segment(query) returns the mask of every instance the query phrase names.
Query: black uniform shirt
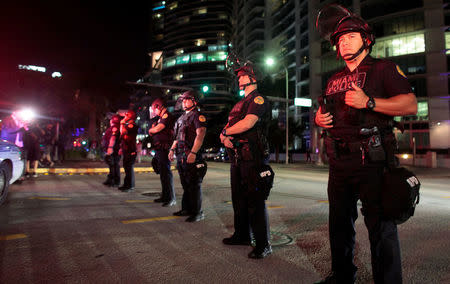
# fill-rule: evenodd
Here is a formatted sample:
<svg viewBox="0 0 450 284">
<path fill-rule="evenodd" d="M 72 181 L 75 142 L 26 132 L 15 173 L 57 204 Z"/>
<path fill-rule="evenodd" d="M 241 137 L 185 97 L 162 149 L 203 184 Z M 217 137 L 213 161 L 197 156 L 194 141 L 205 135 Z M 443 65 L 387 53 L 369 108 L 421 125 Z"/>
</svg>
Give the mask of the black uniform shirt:
<svg viewBox="0 0 450 284">
<path fill-rule="evenodd" d="M 123 130 L 121 134 L 121 144 L 122 150 L 126 153 L 131 153 L 136 152 L 136 138 L 138 130 L 138 126 L 134 122 L 130 122 L 120 127 L 123 127 Z"/>
<path fill-rule="evenodd" d="M 184 143 L 190 148 L 193 146 L 196 136 L 196 130 L 207 125 L 205 116 L 199 112 L 197 108 L 195 108 L 188 112 L 184 112 L 178 119 L 175 126 L 175 133 L 176 139 L 180 145 Z"/>
<path fill-rule="evenodd" d="M 241 120 L 245 118 L 246 115 L 251 114 L 258 116 L 258 120 L 256 124 L 250 129 L 245 132 L 238 135 L 232 135 L 242 139 L 257 139 L 255 131 L 257 127 L 261 126 L 262 120 L 264 116 L 268 115 L 269 107 L 268 103 L 261 94 L 259 94 L 257 90 L 255 90 L 249 94 L 235 105 L 231 111 L 228 118 L 228 127 L 232 126 Z"/>
<path fill-rule="evenodd" d="M 173 115 L 168 112 L 165 112 L 158 120 L 156 125 L 160 124 L 160 123 L 164 125 L 164 129 L 157 133 L 153 134 L 154 143 L 158 143 L 168 145 L 172 143 L 173 139 L 173 130 L 175 121 Z"/>
<path fill-rule="evenodd" d="M 399 67 L 392 62 L 387 60 L 376 60 L 368 55 L 353 72 L 346 67 L 332 76 L 328 81 L 324 94 L 326 105 L 321 103 L 323 113 L 329 112 L 333 115 L 334 127 L 326 130 L 334 137 L 346 140 L 356 140 L 361 127 L 381 126 L 393 118 L 392 117 L 381 113 L 364 109 L 359 110 L 351 107 L 345 104 L 345 94 L 347 90 L 352 90 L 351 83 L 356 81 L 356 85 L 363 89 L 366 95 L 377 98 L 387 98 L 402 94 L 412 93 L 410 85 L 406 77 Z"/>
<path fill-rule="evenodd" d="M 108 128 L 102 138 L 102 147 L 105 152 L 107 151 L 108 147 L 113 147 L 113 152 L 116 153 L 118 152 L 119 148 L 119 142 L 120 134 L 119 125 L 113 125 Z M 117 137 L 116 138 L 114 142 L 114 145 L 110 145 L 111 137 L 113 136 Z"/>
</svg>

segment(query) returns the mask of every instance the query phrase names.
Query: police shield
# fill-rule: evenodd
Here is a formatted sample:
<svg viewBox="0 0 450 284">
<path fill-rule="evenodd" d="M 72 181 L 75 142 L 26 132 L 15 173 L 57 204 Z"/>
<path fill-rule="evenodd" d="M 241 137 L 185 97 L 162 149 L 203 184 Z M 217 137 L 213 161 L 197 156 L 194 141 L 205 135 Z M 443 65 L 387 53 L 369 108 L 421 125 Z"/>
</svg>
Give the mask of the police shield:
<svg viewBox="0 0 450 284">
<path fill-rule="evenodd" d="M 316 28 L 323 39 L 330 40 L 331 33 L 334 33 L 337 28 L 341 22 L 348 18 L 352 16 L 352 13 L 345 8 L 339 5 L 335 4 L 331 4 L 326 6 L 319 11 L 316 21 Z"/>
</svg>

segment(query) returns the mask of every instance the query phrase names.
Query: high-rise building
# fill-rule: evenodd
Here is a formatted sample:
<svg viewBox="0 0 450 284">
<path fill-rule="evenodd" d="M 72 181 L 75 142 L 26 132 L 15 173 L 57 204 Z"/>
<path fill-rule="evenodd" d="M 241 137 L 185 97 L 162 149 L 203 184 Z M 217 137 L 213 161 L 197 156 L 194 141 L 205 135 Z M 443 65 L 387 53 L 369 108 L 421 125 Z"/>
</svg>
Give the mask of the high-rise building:
<svg viewBox="0 0 450 284">
<path fill-rule="evenodd" d="M 210 114 L 220 113 L 232 100 L 232 96 L 238 95 L 232 93 L 232 78 L 225 69 L 225 62 L 228 52 L 232 31 L 231 19 L 232 13 L 232 1 L 215 1 L 189 0 L 177 1 L 170 0 L 166 1 L 154 1 L 152 9 L 152 29 L 151 49 L 152 61 L 161 65 L 151 64 L 155 68 L 146 76 L 149 81 L 157 79 L 164 85 L 180 86 L 189 87 L 199 92 L 203 97 L 202 102 L 205 113 Z M 154 53 L 159 51 L 163 53 Z"/>
</svg>

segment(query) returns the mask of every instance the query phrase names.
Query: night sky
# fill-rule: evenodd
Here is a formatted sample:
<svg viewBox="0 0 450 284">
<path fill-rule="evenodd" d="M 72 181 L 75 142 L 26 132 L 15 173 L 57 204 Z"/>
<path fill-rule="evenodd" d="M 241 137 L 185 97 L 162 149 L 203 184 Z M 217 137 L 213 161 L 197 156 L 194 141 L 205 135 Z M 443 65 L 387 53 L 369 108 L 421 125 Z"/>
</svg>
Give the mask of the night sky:
<svg viewBox="0 0 450 284">
<path fill-rule="evenodd" d="M 144 75 L 148 68 L 148 48 L 149 4 L 142 1 L 115 1 L 18 1 L 14 4 L 2 4 L 2 15 L 0 19 L 0 34 L 1 38 L 0 51 L 0 74 L 4 75 L 19 64 L 28 64 L 46 67 L 50 71 L 61 71 L 65 77 L 77 81 L 82 89 L 89 88 L 114 90 L 125 81 L 135 81 Z"/>
</svg>

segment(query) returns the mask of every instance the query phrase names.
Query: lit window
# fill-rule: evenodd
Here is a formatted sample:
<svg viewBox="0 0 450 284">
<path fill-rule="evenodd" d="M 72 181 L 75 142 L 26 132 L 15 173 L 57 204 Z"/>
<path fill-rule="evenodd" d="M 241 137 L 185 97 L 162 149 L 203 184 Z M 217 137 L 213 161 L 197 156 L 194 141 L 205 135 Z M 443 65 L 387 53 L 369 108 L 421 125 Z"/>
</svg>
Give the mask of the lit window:
<svg viewBox="0 0 450 284">
<path fill-rule="evenodd" d="M 168 59 L 164 62 L 163 66 L 166 67 L 171 67 L 175 65 L 176 63 L 176 62 L 175 58 L 170 58 L 172 59 Z"/>
<path fill-rule="evenodd" d="M 450 32 L 446 32 L 445 35 L 445 47 L 447 51 L 446 50 L 446 54 L 450 54 Z"/>
<path fill-rule="evenodd" d="M 191 62 L 193 63 L 206 61 L 206 58 L 205 54 L 201 53 L 195 53 L 197 54 L 192 54 L 191 57 Z"/>
<path fill-rule="evenodd" d="M 417 103 L 418 110 L 417 111 L 417 116 L 420 117 L 427 117 L 428 115 L 428 103 L 426 101 L 422 101 Z"/>
<path fill-rule="evenodd" d="M 217 45 L 209 45 L 208 47 L 208 51 L 216 51 L 217 49 Z"/>
<path fill-rule="evenodd" d="M 174 79 L 178 81 L 182 79 L 183 78 L 183 74 L 176 74 L 174 77 Z"/>
<path fill-rule="evenodd" d="M 168 6 L 169 10 L 172 10 L 178 7 L 177 2 L 174 2 L 172 3 Z"/>
<path fill-rule="evenodd" d="M 197 9 L 199 10 L 194 11 L 194 15 L 206 14 L 207 13 L 207 9 L 206 7 L 202 7 L 202 8 Z"/>
<path fill-rule="evenodd" d="M 216 66 L 218 71 L 224 71 L 225 70 L 225 66 L 222 64 Z"/>
<path fill-rule="evenodd" d="M 189 54 L 187 55 L 177 56 L 176 59 L 176 64 L 185 64 L 189 62 L 190 55 Z"/>
<path fill-rule="evenodd" d="M 180 49 L 176 49 L 175 52 L 176 55 L 179 55 L 184 53 L 184 51 L 181 47 Z"/>
<path fill-rule="evenodd" d="M 197 46 L 202 46 L 206 44 L 206 40 L 202 39 L 199 39 L 195 40 L 194 44 Z"/>
<path fill-rule="evenodd" d="M 217 35 L 219 38 L 224 37 L 225 37 L 225 32 L 218 32 Z"/>
<path fill-rule="evenodd" d="M 228 16 L 226 14 L 222 13 L 221 12 L 218 16 L 219 19 L 228 19 Z"/>
<path fill-rule="evenodd" d="M 222 61 L 226 60 L 227 54 L 227 52 L 221 51 L 217 51 L 219 52 L 212 53 L 208 55 L 208 61 Z"/>
<path fill-rule="evenodd" d="M 155 39 L 158 40 L 158 41 L 163 39 L 164 37 L 164 35 L 163 34 L 159 34 L 155 36 Z"/>
<path fill-rule="evenodd" d="M 423 32 L 418 34 L 414 34 L 412 35 L 395 37 L 395 38 L 377 40 L 377 42 L 374 46 L 373 52 L 374 56 L 379 58 L 386 57 L 390 57 L 423 52 L 425 51 L 425 42 Z"/>
</svg>

